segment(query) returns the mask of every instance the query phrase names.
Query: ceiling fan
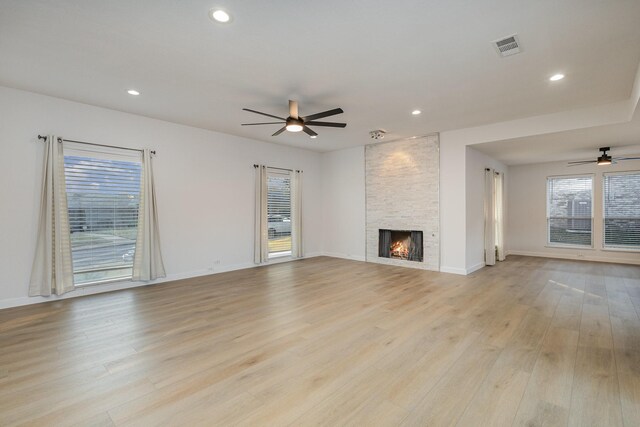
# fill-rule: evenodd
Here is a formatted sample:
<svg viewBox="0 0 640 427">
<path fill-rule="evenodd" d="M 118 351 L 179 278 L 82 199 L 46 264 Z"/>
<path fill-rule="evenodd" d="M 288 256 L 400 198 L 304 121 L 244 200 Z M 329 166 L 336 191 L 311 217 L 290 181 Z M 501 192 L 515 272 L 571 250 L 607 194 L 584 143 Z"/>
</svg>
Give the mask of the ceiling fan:
<svg viewBox="0 0 640 427">
<path fill-rule="evenodd" d="M 596 160 L 582 161 L 578 161 L 568 162 L 569 166 L 576 166 L 586 164 L 592 164 L 594 163 L 598 165 L 608 165 L 617 163 L 617 161 L 630 160 L 640 160 L 640 157 L 612 157 L 607 153 L 610 149 L 610 147 L 602 147 L 598 149 L 600 150 L 601 154 Z"/>
<path fill-rule="evenodd" d="M 289 116 L 285 118 L 269 114 L 246 108 L 242 110 L 281 120 L 276 122 L 243 123 L 242 126 L 266 125 L 271 124 L 284 124 L 284 126 L 275 132 L 272 136 L 277 136 L 286 130 L 290 132 L 298 132 L 303 131 L 312 138 L 316 138 L 318 134 L 308 126 L 317 126 L 342 128 L 346 127 L 346 123 L 326 122 L 318 122 L 317 119 L 319 119 L 343 113 L 342 109 L 338 108 L 306 116 L 299 116 L 298 111 L 298 105 L 297 101 L 289 100 Z"/>
</svg>

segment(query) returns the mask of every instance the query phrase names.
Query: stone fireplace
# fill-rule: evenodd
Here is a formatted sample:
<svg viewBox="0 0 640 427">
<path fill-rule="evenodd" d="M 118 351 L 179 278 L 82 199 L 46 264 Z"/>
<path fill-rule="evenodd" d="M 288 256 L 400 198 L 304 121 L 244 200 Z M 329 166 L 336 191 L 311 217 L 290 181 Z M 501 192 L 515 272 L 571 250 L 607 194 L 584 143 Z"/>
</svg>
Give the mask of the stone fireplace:
<svg viewBox="0 0 640 427">
<path fill-rule="evenodd" d="M 366 222 L 366 261 L 370 262 L 439 271 L 439 149 L 438 134 L 425 137 L 368 145 L 365 150 Z"/>
</svg>

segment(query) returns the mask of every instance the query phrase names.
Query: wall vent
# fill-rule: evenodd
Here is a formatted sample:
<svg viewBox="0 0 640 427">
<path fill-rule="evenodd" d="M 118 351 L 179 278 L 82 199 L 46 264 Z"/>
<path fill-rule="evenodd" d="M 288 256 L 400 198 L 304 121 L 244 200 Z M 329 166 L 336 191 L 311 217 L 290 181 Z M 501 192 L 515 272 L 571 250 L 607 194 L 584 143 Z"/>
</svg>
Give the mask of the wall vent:
<svg viewBox="0 0 640 427">
<path fill-rule="evenodd" d="M 513 55 L 521 52 L 519 39 L 516 33 L 512 35 L 492 42 L 497 51 L 500 56 L 504 57 Z"/>
</svg>

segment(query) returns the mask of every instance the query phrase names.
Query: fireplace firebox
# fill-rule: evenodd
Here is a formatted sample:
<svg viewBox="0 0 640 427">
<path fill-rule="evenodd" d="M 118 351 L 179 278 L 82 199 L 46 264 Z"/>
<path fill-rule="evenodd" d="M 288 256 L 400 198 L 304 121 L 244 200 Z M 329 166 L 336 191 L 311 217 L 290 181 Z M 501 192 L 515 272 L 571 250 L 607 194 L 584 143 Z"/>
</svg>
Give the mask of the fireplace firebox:
<svg viewBox="0 0 640 427">
<path fill-rule="evenodd" d="M 423 262 L 423 232 L 415 230 L 399 230 L 379 229 L 379 257 L 412 261 Z"/>
</svg>

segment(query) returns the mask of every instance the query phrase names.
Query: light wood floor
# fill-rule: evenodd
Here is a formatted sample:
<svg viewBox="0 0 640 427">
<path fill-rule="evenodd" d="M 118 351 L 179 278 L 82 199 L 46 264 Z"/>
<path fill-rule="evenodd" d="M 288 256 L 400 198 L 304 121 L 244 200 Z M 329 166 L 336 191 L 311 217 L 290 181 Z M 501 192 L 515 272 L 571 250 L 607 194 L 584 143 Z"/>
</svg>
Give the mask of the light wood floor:
<svg viewBox="0 0 640 427">
<path fill-rule="evenodd" d="M 640 267 L 511 256 L 507 261 L 465 277 L 322 257 L 148 287 L 0 311 L 0 425 L 295 425 L 413 425 L 428 426 L 451 425 L 549 425 L 640 426 Z"/>
</svg>

